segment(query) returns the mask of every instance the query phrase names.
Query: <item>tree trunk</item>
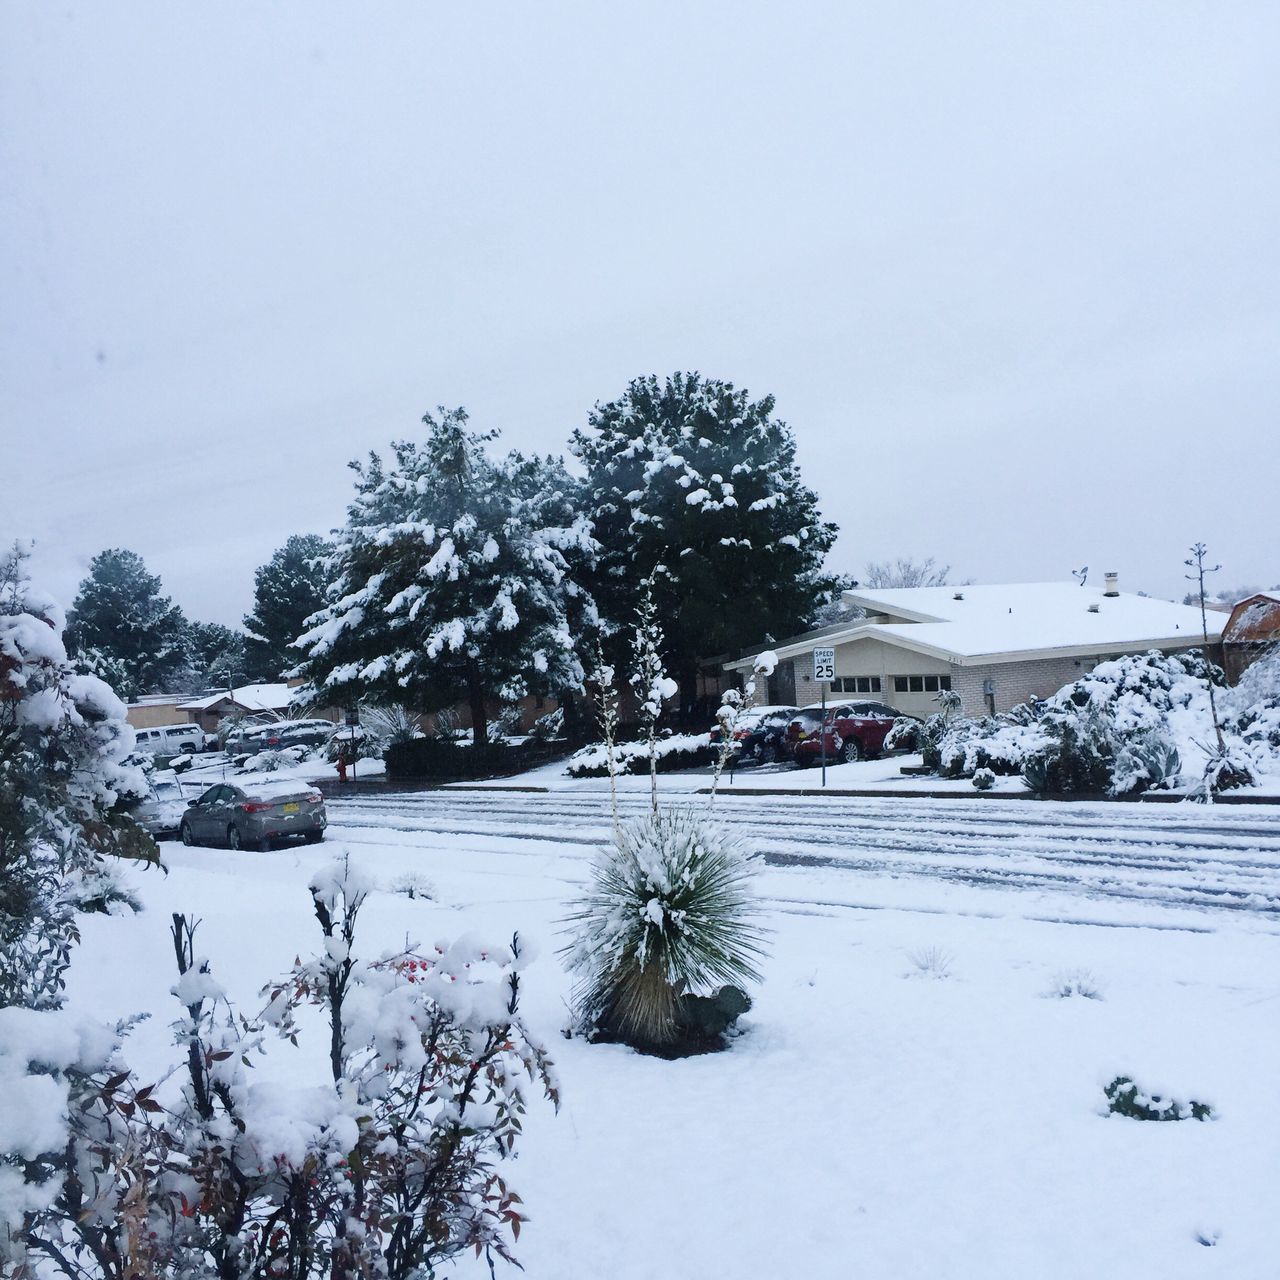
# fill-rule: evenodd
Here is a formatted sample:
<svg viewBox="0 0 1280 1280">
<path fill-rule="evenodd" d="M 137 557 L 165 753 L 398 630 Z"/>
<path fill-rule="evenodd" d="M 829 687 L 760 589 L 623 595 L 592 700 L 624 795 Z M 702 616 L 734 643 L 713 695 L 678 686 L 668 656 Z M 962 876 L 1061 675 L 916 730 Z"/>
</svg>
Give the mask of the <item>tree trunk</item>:
<svg viewBox="0 0 1280 1280">
<path fill-rule="evenodd" d="M 473 738 L 473 745 L 483 745 L 487 743 L 487 712 L 485 702 L 485 692 L 477 662 L 473 659 L 468 659 L 466 673 L 468 696 L 472 722 Z"/>
<path fill-rule="evenodd" d="M 679 699 L 679 727 L 686 730 L 696 726 L 699 719 L 698 678 L 698 671 L 696 663 L 680 668 L 678 679 L 680 688 Z"/>
</svg>

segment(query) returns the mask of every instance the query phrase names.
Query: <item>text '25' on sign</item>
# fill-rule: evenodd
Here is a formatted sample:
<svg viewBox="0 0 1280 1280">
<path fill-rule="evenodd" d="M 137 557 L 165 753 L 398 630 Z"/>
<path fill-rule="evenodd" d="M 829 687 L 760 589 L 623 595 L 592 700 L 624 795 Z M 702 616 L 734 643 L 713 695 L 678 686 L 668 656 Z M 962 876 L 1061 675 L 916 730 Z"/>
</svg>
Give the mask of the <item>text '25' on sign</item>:
<svg viewBox="0 0 1280 1280">
<path fill-rule="evenodd" d="M 835 650 L 831 648 L 814 648 L 813 653 L 813 681 L 818 682 L 831 682 L 835 677 Z"/>
</svg>

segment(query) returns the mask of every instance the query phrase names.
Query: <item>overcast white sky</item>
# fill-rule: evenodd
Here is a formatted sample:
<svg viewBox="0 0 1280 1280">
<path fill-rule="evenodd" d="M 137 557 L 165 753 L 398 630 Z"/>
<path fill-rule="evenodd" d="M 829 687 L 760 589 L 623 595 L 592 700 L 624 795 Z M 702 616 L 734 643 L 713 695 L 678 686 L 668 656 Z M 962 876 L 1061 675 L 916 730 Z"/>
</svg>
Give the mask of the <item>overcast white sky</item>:
<svg viewBox="0 0 1280 1280">
<path fill-rule="evenodd" d="M 413 432 L 426 407 L 460 403 L 513 447 L 558 452 L 595 400 L 613 398 L 635 374 L 693 368 L 775 397 L 798 436 L 803 470 L 842 531 L 832 564 L 856 572 L 871 558 L 932 554 L 978 581 L 1064 579 L 1074 566 L 1120 570 L 1124 587 L 1180 596 L 1185 545 L 1200 537 L 1225 566 L 1219 584 L 1280 582 L 1280 73 L 1280 4 L 1259 3 L 627 4 L 564 5 L 32 3 L 0 0 L 0 534 L 36 536 L 43 579 L 69 601 L 91 555 L 109 545 L 138 550 L 191 617 L 235 623 L 251 602 L 253 570 L 293 531 L 326 531 L 344 518 L 351 457 Z"/>
</svg>

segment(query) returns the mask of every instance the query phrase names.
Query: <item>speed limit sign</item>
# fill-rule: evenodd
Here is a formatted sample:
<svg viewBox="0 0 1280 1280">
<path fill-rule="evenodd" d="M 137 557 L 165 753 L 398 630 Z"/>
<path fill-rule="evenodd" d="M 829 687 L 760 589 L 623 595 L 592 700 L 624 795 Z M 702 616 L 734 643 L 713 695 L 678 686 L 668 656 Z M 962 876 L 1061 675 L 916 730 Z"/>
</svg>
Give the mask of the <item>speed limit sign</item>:
<svg viewBox="0 0 1280 1280">
<path fill-rule="evenodd" d="M 835 679 L 835 648 L 814 648 L 813 653 L 813 681 L 818 682 L 829 682 Z"/>
</svg>

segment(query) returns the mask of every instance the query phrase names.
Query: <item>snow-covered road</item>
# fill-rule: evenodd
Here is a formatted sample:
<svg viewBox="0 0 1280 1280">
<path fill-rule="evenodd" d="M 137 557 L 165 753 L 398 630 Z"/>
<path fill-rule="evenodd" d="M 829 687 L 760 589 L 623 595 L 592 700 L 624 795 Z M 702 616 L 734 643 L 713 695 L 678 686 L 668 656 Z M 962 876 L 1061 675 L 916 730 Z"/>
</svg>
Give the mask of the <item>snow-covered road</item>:
<svg viewBox="0 0 1280 1280">
<path fill-rule="evenodd" d="M 1280 810 L 1207 807 L 838 798 L 725 796 L 716 802 L 719 819 L 751 839 L 771 868 L 798 874 L 768 876 L 769 894 L 779 902 L 876 906 L 888 882 L 916 877 L 950 886 L 1028 890 L 1041 905 L 1073 903 L 1072 911 L 1121 921 L 1110 908 L 1138 898 L 1149 906 L 1205 912 L 1248 912 L 1280 923 Z M 582 875 L 574 863 L 587 859 L 609 830 L 607 795 L 446 790 L 331 799 L 331 838 L 364 846 L 383 844 L 445 850 L 471 858 L 527 856 L 546 871 L 549 845 L 563 862 L 552 874 L 571 882 Z M 982 911 L 982 895 L 950 896 L 940 910 Z M 623 813 L 638 812 L 648 799 L 634 794 L 619 797 Z M 844 886 L 856 898 L 833 897 L 832 888 Z"/>
</svg>

